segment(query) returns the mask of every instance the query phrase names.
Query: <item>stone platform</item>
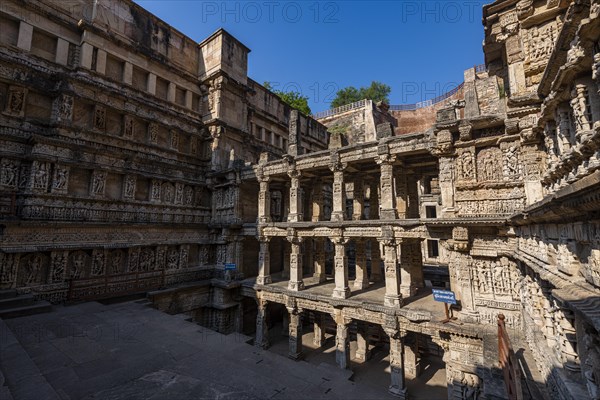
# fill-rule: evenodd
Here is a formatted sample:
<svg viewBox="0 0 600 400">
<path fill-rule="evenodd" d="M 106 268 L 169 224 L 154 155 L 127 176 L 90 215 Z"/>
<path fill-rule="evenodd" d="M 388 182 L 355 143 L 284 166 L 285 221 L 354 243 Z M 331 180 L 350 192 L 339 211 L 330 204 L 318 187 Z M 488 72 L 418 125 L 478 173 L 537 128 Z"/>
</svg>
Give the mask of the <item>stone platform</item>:
<svg viewBox="0 0 600 400">
<path fill-rule="evenodd" d="M 319 367 L 303 361 L 295 362 L 272 352 L 260 350 L 247 343 L 251 338 L 239 334 L 223 335 L 187 321 L 185 316 L 165 314 L 150 307 L 144 300 L 108 305 L 93 302 L 67 307 L 56 307 L 53 313 L 24 317 L 0 322 L 0 370 L 6 378 L 5 384 L 15 400 L 38 399 L 217 399 L 380 399 L 389 397 L 384 386 L 380 389 L 347 380 L 348 376 L 335 367 Z"/>
</svg>

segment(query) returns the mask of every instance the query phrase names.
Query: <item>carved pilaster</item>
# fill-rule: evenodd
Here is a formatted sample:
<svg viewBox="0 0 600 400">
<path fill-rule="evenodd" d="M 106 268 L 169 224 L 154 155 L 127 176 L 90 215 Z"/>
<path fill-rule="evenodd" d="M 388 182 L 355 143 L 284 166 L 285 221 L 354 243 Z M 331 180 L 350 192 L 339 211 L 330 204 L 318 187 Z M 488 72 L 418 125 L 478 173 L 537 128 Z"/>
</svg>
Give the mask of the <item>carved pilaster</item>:
<svg viewBox="0 0 600 400">
<path fill-rule="evenodd" d="M 301 191 L 300 184 L 300 172 L 296 170 L 292 170 L 287 173 L 291 180 L 290 182 L 289 197 L 289 213 L 287 218 L 288 222 L 299 222 L 303 220 L 302 201 Z"/>
<path fill-rule="evenodd" d="M 377 150 L 381 153 L 376 159 L 377 164 L 380 166 L 380 219 L 397 219 L 396 202 L 396 197 L 394 187 L 393 163 L 395 162 L 396 157 L 392 155 L 387 154 L 380 149 Z M 388 151 L 387 146 L 384 151 Z"/>
<path fill-rule="evenodd" d="M 379 198 L 378 194 L 379 190 L 379 185 L 376 179 L 373 179 L 370 184 L 369 191 L 369 219 L 374 220 L 378 219 L 380 211 L 379 210 Z"/>
<path fill-rule="evenodd" d="M 384 299 L 384 305 L 390 307 L 400 307 L 402 304 L 402 296 L 400 290 L 400 272 L 398 267 L 397 246 L 396 240 L 389 234 L 381 238 L 380 240 L 383 246 L 384 254 L 384 265 L 385 275 L 386 291 Z"/>
<path fill-rule="evenodd" d="M 368 288 L 369 284 L 369 280 L 367 268 L 367 261 L 366 254 L 365 243 L 364 239 L 355 239 L 356 265 L 356 277 L 353 285 L 355 289 L 360 290 Z"/>
<path fill-rule="evenodd" d="M 331 221 L 343 221 L 345 214 L 345 206 L 346 200 L 344 186 L 344 170 L 347 164 L 339 162 L 339 156 L 336 152 L 332 158 L 332 162 L 330 165 L 330 169 L 333 173 L 334 181 L 333 179 L 332 194 L 332 206 Z"/>
<path fill-rule="evenodd" d="M 348 369 L 350 366 L 350 352 L 349 327 L 351 320 L 342 317 L 340 310 L 336 310 L 336 313 L 332 315 L 337 325 L 336 334 L 336 362 L 340 368 L 344 369 Z"/>
<path fill-rule="evenodd" d="M 364 189 L 363 180 L 360 178 L 354 180 L 354 186 L 353 207 L 353 211 L 352 220 L 363 220 L 364 202 Z"/>
<path fill-rule="evenodd" d="M 258 347 L 265 349 L 269 347 L 268 334 L 267 314 L 267 310 L 268 302 L 259 297 L 256 299 L 257 303 L 257 311 L 256 330 L 256 334 L 254 344 L 257 348 Z"/>
<path fill-rule="evenodd" d="M 312 222 L 316 222 L 320 221 L 323 216 L 323 203 L 324 199 L 323 194 L 323 184 L 321 180 L 316 180 L 313 185 L 312 194 L 312 219 L 311 217 Z"/>
<path fill-rule="evenodd" d="M 288 285 L 288 289 L 294 291 L 299 291 L 304 289 L 303 275 L 302 262 L 302 255 L 300 250 L 300 246 L 303 239 L 295 235 L 295 232 L 288 233 L 287 238 L 291 245 L 290 262 L 290 266 L 289 271 L 290 277 Z"/>
<path fill-rule="evenodd" d="M 302 357 L 302 338 L 303 334 L 302 329 L 302 310 L 295 307 L 288 307 L 287 309 L 289 313 L 289 350 L 288 357 L 292 359 L 297 360 Z"/>
<path fill-rule="evenodd" d="M 371 356 L 371 352 L 369 347 L 368 326 L 366 322 L 361 321 L 357 321 L 357 349 L 355 355 L 356 359 L 364 362 L 368 360 Z"/>
<path fill-rule="evenodd" d="M 377 240 L 372 240 L 370 244 L 371 244 L 371 274 L 370 279 L 374 282 L 379 282 L 383 280 L 382 271 L 382 258 L 381 254 L 380 245 Z"/>
<path fill-rule="evenodd" d="M 344 299 L 350 297 L 350 290 L 348 286 L 348 273 L 347 258 L 345 252 L 345 246 L 348 240 L 341 237 L 331 238 L 335 248 L 334 264 L 335 284 L 335 288 L 331 297 Z"/>
<path fill-rule="evenodd" d="M 314 275 L 313 273 L 314 278 L 317 278 L 319 283 L 326 281 L 325 264 L 326 260 L 326 255 L 324 245 L 325 247 L 325 239 L 316 237 L 314 239 L 316 248 L 314 255 Z"/>
<path fill-rule="evenodd" d="M 325 340 L 325 332 L 324 315 L 319 313 L 314 313 L 313 332 L 313 344 L 317 347 L 321 347 Z"/>
<path fill-rule="evenodd" d="M 592 118 L 589 97 L 586 85 L 582 84 L 576 85 L 571 94 L 572 98 L 570 102 L 573 114 L 576 131 L 576 138 L 579 143 L 586 139 L 586 136 L 591 135 L 592 123 Z"/>
<path fill-rule="evenodd" d="M 404 349 L 403 338 L 399 329 L 394 329 L 384 328 L 390 340 L 390 371 L 391 383 L 389 387 L 389 392 L 403 399 L 407 399 L 407 390 L 405 385 L 404 362 Z"/>
<path fill-rule="evenodd" d="M 258 223 L 267 223 L 271 221 L 270 214 L 271 199 L 269 187 L 269 183 L 270 177 L 260 176 L 258 177 L 259 185 L 258 214 Z"/>
<path fill-rule="evenodd" d="M 259 266 L 258 264 L 259 272 L 255 283 L 263 285 L 271 283 L 272 281 L 270 273 L 270 256 L 269 245 L 270 237 L 260 236 L 259 239 L 260 248 L 259 251 Z"/>
</svg>

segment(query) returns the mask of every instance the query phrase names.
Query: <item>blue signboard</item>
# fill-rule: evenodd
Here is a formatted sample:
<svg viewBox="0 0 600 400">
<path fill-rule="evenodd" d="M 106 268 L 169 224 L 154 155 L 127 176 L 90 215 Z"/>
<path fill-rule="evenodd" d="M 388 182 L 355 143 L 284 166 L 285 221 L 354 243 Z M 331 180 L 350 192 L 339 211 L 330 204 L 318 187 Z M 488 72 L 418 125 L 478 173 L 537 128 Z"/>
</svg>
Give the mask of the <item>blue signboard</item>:
<svg viewBox="0 0 600 400">
<path fill-rule="evenodd" d="M 457 302 L 455 297 L 455 293 L 451 291 L 443 290 L 433 289 L 433 296 L 435 301 L 442 302 L 455 305 Z"/>
<path fill-rule="evenodd" d="M 226 271 L 231 270 L 236 270 L 236 264 L 232 263 L 226 263 L 225 265 L 224 263 L 224 268 Z"/>
</svg>

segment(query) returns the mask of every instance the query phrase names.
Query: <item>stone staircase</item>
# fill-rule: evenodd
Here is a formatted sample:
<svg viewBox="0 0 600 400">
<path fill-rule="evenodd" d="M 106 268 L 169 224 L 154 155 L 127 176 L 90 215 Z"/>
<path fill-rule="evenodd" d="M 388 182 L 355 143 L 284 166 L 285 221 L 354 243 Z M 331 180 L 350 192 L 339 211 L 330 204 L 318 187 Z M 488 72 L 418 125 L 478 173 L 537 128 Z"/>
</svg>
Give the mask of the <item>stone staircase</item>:
<svg viewBox="0 0 600 400">
<path fill-rule="evenodd" d="M 52 305 L 46 301 L 35 300 L 34 296 L 31 294 L 18 295 L 15 289 L 10 290 L 0 290 L 0 318 L 5 319 L 14 318 L 41 313 L 50 312 L 52 308 Z"/>
</svg>

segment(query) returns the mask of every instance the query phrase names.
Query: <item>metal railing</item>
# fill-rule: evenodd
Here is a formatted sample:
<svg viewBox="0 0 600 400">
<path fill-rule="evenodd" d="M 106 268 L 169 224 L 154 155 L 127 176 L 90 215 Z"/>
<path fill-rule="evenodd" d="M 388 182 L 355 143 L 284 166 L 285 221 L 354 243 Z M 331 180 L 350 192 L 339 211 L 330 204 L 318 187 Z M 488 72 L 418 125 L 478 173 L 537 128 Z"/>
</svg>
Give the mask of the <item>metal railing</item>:
<svg viewBox="0 0 600 400">
<path fill-rule="evenodd" d="M 412 111 L 437 104 L 455 95 L 464 89 L 464 82 L 455 88 L 443 94 L 432 99 L 411 104 L 393 105 L 388 106 L 390 111 Z M 363 108 L 368 100 L 364 99 L 359 101 L 317 113 L 312 116 L 315 119 L 319 119 L 343 113 L 354 109 Z M 488 70 L 485 64 L 481 64 L 473 67 L 476 73 L 480 73 Z"/>
<path fill-rule="evenodd" d="M 431 106 L 439 103 L 451 97 L 460 92 L 464 89 L 464 82 L 455 88 L 443 94 L 432 99 L 412 104 L 394 105 L 390 105 L 389 109 L 392 111 L 415 111 L 415 110 Z"/>
<path fill-rule="evenodd" d="M 315 119 L 319 119 L 334 115 L 339 114 L 355 109 L 363 108 L 366 104 L 368 100 L 364 99 L 359 101 L 328 110 L 316 113 L 312 117 Z"/>
</svg>

